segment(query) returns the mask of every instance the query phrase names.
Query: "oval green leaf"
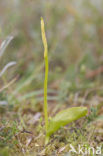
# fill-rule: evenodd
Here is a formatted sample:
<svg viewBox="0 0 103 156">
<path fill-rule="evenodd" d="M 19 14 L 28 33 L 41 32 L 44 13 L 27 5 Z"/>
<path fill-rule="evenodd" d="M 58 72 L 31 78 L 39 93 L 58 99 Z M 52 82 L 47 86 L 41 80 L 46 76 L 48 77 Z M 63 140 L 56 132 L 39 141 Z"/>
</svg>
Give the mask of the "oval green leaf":
<svg viewBox="0 0 103 156">
<path fill-rule="evenodd" d="M 56 116 L 52 118 L 50 122 L 48 127 L 47 136 L 50 136 L 51 135 L 63 126 L 64 126 L 82 117 L 86 115 L 87 113 L 87 108 L 85 107 L 73 107 L 62 111 L 57 114 L 56 115 Z"/>
</svg>

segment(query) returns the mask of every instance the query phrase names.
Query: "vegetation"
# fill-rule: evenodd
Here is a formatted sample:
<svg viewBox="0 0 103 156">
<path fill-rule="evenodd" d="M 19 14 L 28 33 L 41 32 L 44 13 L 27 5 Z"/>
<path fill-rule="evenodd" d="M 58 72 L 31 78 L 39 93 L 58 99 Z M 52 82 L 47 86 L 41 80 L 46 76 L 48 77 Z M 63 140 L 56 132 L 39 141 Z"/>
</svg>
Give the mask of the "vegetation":
<svg viewBox="0 0 103 156">
<path fill-rule="evenodd" d="M 48 54 L 47 43 L 46 39 L 44 25 L 44 21 L 42 17 L 41 19 L 41 24 L 42 38 L 44 46 L 44 51 L 45 67 L 45 73 L 44 88 L 44 111 L 45 119 L 46 135 L 46 142 L 47 144 L 49 140 L 49 136 L 59 129 L 62 126 L 64 126 L 69 123 L 75 120 L 76 120 L 81 117 L 85 116 L 87 113 L 87 108 L 85 107 L 75 107 L 71 109 L 67 109 L 60 112 L 52 119 L 51 120 L 49 124 L 48 117 L 48 111 L 47 106 L 48 108 L 47 101 L 47 90 L 48 74 Z"/>
<path fill-rule="evenodd" d="M 50 1 L 46 0 L 45 2 L 40 0 L 36 1 L 31 1 L 25 0 L 19 1 L 13 1 L 1 0 L 0 3 L 0 50 L 0 156 L 12 156 L 10 155 L 19 156 L 53 156 L 51 155 L 65 156 L 70 155 L 70 143 L 78 151 L 78 144 L 88 149 L 93 146 L 95 150 L 100 146 L 103 155 L 103 42 L 103 29 L 102 8 L 103 4 L 102 0 L 98 1 L 80 0 L 77 1 L 73 0 L 69 2 L 67 1 Z M 46 36 L 45 36 L 44 24 L 43 19 L 41 19 L 42 39 L 41 41 L 40 20 L 41 15 L 44 18 L 46 30 Z M 44 46 L 44 62 L 43 59 L 43 44 Z M 76 155 L 75 153 L 71 153 L 71 155 Z M 93 155 L 92 151 L 89 155 Z M 47 44 L 46 37 L 48 41 L 48 46 Z"/>
</svg>

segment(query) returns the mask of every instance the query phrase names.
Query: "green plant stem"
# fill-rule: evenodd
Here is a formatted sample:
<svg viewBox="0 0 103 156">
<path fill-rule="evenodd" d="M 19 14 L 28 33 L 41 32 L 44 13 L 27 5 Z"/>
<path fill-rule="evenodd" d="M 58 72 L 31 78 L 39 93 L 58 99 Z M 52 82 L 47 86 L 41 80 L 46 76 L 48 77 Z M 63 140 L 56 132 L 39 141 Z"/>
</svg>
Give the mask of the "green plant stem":
<svg viewBox="0 0 103 156">
<path fill-rule="evenodd" d="M 48 78 L 48 57 L 47 54 L 45 58 L 44 56 L 45 62 L 45 73 L 44 86 L 44 110 L 45 120 L 45 124 L 46 132 L 47 134 L 48 126 L 48 110 L 47 97 L 47 92 Z"/>
<path fill-rule="evenodd" d="M 49 137 L 47 136 L 48 128 L 48 111 L 47 96 L 47 92 L 48 78 L 48 47 L 46 38 L 45 31 L 44 21 L 42 17 L 41 18 L 41 25 L 42 39 L 44 47 L 44 54 L 45 68 L 45 72 L 44 87 L 44 110 L 45 124 L 46 134 L 45 143 L 47 144 L 49 140 Z"/>
</svg>

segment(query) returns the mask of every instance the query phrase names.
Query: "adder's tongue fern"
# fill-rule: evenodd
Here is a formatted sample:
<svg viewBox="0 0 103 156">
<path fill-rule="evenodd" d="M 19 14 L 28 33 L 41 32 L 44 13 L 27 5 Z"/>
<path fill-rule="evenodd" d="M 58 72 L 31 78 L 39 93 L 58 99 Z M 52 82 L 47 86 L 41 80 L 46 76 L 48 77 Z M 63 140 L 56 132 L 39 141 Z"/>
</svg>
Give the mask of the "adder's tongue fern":
<svg viewBox="0 0 103 156">
<path fill-rule="evenodd" d="M 87 108 L 85 107 L 74 107 L 67 109 L 63 110 L 56 114 L 56 116 L 52 117 L 52 118 L 49 123 L 48 120 L 48 113 L 47 96 L 47 91 L 48 75 L 48 49 L 46 37 L 45 33 L 44 22 L 42 17 L 41 20 L 41 27 L 42 37 L 44 48 L 44 53 L 45 67 L 45 71 L 44 88 L 44 108 L 45 124 L 46 134 L 45 141 L 46 145 L 48 143 L 50 136 L 63 126 L 64 126 L 84 116 L 87 114 Z"/>
</svg>

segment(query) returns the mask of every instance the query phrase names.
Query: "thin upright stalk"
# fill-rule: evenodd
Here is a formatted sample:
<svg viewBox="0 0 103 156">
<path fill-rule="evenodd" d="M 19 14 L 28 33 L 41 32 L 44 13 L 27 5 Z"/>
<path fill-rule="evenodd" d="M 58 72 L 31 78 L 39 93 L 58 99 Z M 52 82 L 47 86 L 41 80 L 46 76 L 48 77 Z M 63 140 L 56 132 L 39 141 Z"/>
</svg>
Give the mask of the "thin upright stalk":
<svg viewBox="0 0 103 156">
<path fill-rule="evenodd" d="M 48 111 L 47 96 L 47 92 L 48 78 L 48 49 L 46 37 L 45 32 L 44 21 L 42 17 L 41 19 L 41 25 L 42 39 L 44 47 L 44 54 L 45 68 L 45 72 L 44 87 L 44 109 L 45 123 L 46 134 L 47 134 L 48 128 Z"/>
<path fill-rule="evenodd" d="M 46 56 L 45 61 L 45 73 L 44 86 L 44 109 L 45 119 L 46 133 L 48 129 L 48 110 L 47 97 L 47 91 L 48 77 L 48 60 Z"/>
</svg>

